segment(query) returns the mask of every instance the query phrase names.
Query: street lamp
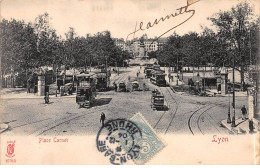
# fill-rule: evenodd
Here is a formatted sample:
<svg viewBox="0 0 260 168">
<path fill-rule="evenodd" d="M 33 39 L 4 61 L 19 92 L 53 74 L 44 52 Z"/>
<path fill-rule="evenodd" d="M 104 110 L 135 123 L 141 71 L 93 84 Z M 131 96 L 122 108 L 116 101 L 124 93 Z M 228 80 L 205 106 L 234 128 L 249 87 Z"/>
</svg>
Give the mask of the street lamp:
<svg viewBox="0 0 260 168">
<path fill-rule="evenodd" d="M 178 66 L 179 68 L 178 62 L 179 62 L 178 58 L 178 54 L 177 57 L 177 81 L 176 85 L 178 86 L 179 74 L 178 73 L 179 69 Z"/>
<path fill-rule="evenodd" d="M 230 83 L 228 80 L 228 84 L 227 82 L 228 86 L 229 100 L 228 113 L 227 123 L 230 124 L 231 123 L 230 112 L 230 96 L 231 90 Z"/>
<path fill-rule="evenodd" d="M 235 55 L 233 52 L 233 104 L 232 102 L 233 108 L 233 114 L 231 127 L 236 127 L 235 120 Z"/>
</svg>

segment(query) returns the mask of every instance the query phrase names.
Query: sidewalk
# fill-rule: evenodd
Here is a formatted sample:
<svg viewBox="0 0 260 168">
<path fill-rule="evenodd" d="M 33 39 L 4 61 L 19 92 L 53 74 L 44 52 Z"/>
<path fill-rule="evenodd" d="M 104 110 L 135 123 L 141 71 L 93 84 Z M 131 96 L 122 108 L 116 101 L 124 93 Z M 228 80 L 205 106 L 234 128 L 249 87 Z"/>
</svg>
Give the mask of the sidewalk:
<svg viewBox="0 0 260 168">
<path fill-rule="evenodd" d="M 209 92 L 216 93 L 216 96 L 223 97 L 228 97 L 230 95 L 231 98 L 233 95 L 232 93 L 228 94 L 218 94 L 216 89 L 212 89 L 208 91 L 211 91 Z M 238 97 L 244 97 L 248 96 L 246 91 L 244 92 L 235 92 L 235 96 Z"/>
<path fill-rule="evenodd" d="M 37 94 L 29 93 L 28 94 L 25 90 L 25 92 L 20 92 L 14 93 L 2 94 L 1 92 L 1 99 L 44 99 L 44 96 L 38 96 Z M 73 95 L 70 95 L 62 96 L 62 98 L 67 98 L 72 98 L 76 96 L 75 92 Z M 58 95 L 57 93 L 57 96 L 57 97 L 56 96 L 56 95 L 50 95 L 49 96 L 51 99 L 56 98 L 60 98 L 61 98 L 59 93 Z"/>
<path fill-rule="evenodd" d="M 235 120 L 236 125 L 235 127 L 231 127 L 231 123 L 229 124 L 227 123 L 227 119 L 221 121 L 221 125 L 228 129 L 228 131 L 232 134 L 248 134 L 249 132 L 249 121 L 248 119 L 244 120 L 241 119 L 243 118 L 239 118 Z M 255 133 L 259 132 L 258 127 L 259 121 L 254 118 L 253 120 L 254 126 L 254 133 Z"/>
</svg>

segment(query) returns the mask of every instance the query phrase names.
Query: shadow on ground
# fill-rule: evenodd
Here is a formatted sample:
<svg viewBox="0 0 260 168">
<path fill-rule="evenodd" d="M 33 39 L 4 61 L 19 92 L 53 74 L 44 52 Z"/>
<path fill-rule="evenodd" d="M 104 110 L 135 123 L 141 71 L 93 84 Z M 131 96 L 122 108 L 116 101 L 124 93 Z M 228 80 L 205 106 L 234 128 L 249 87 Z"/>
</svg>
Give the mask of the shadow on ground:
<svg viewBox="0 0 260 168">
<path fill-rule="evenodd" d="M 96 99 L 93 105 L 94 106 L 100 106 L 104 105 L 109 104 L 112 99 L 113 98 L 99 98 L 101 99 Z"/>
<path fill-rule="evenodd" d="M 155 110 L 160 111 L 166 111 L 170 109 L 165 105 L 162 107 Z"/>
</svg>

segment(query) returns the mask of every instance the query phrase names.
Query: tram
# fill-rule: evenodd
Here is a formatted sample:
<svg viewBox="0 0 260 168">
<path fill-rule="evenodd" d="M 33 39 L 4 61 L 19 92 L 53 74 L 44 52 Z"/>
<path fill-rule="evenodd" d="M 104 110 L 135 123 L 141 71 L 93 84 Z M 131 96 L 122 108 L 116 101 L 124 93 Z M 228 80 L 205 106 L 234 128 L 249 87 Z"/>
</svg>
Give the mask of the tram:
<svg viewBox="0 0 260 168">
<path fill-rule="evenodd" d="M 145 78 L 149 78 L 153 75 L 151 73 L 153 68 L 153 64 L 146 64 L 148 65 L 144 68 Z"/>
<path fill-rule="evenodd" d="M 160 70 L 153 70 L 152 73 L 152 78 L 151 76 L 150 80 L 152 84 L 162 87 L 160 86 L 166 86 L 166 82 L 165 78 L 166 74 L 165 75 L 164 71 Z"/>
<path fill-rule="evenodd" d="M 108 90 L 110 82 L 110 77 L 104 72 L 100 72 L 99 74 L 98 72 L 96 76 L 97 80 L 96 87 L 97 91 L 104 91 Z"/>
<path fill-rule="evenodd" d="M 88 108 L 91 107 L 95 100 L 96 94 L 96 74 L 92 73 L 84 74 L 86 73 L 77 75 L 78 82 L 77 85 L 77 89 L 76 102 L 79 106 L 79 108 L 84 107 L 84 108 Z"/>
<path fill-rule="evenodd" d="M 152 77 L 152 69 L 146 69 L 145 74 L 145 78 L 148 78 Z"/>
<path fill-rule="evenodd" d="M 151 104 L 151 108 L 156 109 L 156 110 L 159 109 L 163 109 L 164 107 L 164 95 L 159 92 L 160 91 L 155 90 L 153 92 L 152 90 Z"/>
</svg>

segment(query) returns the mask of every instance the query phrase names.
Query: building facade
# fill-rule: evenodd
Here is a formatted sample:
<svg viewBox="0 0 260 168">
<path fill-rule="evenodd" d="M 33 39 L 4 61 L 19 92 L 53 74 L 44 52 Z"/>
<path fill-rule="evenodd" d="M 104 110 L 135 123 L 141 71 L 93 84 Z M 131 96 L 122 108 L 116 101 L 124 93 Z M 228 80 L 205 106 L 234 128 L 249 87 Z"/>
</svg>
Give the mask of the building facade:
<svg viewBox="0 0 260 168">
<path fill-rule="evenodd" d="M 158 38 L 160 39 L 154 38 L 148 38 L 146 34 L 145 34 L 140 38 L 134 38 L 133 40 L 125 42 L 124 39 L 114 39 L 115 41 L 115 45 L 121 48 L 122 50 L 127 51 L 136 57 L 144 54 L 145 55 L 147 56 L 148 53 L 154 51 L 156 51 L 162 49 L 163 45 L 167 42 L 167 38 Z M 143 50 L 144 48 L 144 52 Z"/>
</svg>

